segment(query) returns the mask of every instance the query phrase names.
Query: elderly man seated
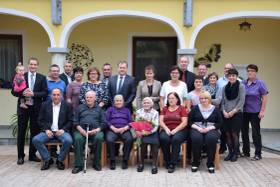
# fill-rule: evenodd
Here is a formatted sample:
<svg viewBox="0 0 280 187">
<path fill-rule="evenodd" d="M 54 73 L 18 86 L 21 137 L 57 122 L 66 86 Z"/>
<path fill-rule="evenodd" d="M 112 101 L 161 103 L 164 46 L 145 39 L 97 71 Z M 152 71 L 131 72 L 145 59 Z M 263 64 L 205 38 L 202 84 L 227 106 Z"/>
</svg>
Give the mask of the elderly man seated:
<svg viewBox="0 0 280 187">
<path fill-rule="evenodd" d="M 64 171 L 64 166 L 63 162 L 67 153 L 72 144 L 72 138 L 69 132 L 72 127 L 72 113 L 71 106 L 67 103 L 61 99 L 63 94 L 60 89 L 56 88 L 51 91 L 51 100 L 47 101 L 42 104 L 38 119 L 38 123 L 42 130 L 42 132 L 37 135 L 33 138 L 32 142 L 36 148 L 39 152 L 44 162 L 40 170 L 45 170 L 49 169 L 50 165 L 54 163 L 54 162 L 49 153 L 47 147 L 46 149 L 45 143 L 51 140 L 58 140 L 63 143 L 56 161 L 57 168 Z"/>
<path fill-rule="evenodd" d="M 74 129 L 74 148 L 75 158 L 74 167 L 71 173 L 75 174 L 82 171 L 84 162 L 83 161 L 83 156 L 86 138 L 87 133 L 86 130 L 86 126 L 89 125 L 88 138 L 89 142 L 92 142 L 92 146 L 94 155 L 93 164 L 93 168 L 97 171 L 101 171 L 101 163 L 100 165 L 102 144 L 104 137 L 102 130 L 105 126 L 105 114 L 103 110 L 96 104 L 96 93 L 93 91 L 88 91 L 85 95 L 86 103 L 79 105 L 75 112 L 74 117 L 73 123 Z"/>
</svg>

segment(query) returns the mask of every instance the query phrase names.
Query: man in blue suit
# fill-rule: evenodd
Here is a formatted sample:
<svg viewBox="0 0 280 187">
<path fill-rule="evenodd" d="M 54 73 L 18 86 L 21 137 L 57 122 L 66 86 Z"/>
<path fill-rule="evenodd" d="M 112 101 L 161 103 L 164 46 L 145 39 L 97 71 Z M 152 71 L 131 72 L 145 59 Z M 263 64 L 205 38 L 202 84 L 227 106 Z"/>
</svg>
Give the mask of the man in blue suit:
<svg viewBox="0 0 280 187">
<path fill-rule="evenodd" d="M 127 75 L 127 73 L 128 63 L 125 61 L 120 61 L 118 64 L 118 75 L 113 75 L 115 76 L 110 77 L 108 85 L 109 93 L 111 100 L 113 100 L 114 96 L 118 94 L 122 95 L 124 99 L 125 103 L 125 107 L 127 107 L 131 112 L 132 113 L 133 112 L 132 103 L 136 95 L 136 86 L 134 77 Z"/>
</svg>

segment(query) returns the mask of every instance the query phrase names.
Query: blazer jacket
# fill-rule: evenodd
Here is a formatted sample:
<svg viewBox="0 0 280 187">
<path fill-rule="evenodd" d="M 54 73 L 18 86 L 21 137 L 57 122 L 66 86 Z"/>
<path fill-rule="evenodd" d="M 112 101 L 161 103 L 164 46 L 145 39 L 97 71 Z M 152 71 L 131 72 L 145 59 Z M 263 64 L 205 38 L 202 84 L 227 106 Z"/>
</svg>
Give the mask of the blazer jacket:
<svg viewBox="0 0 280 187">
<path fill-rule="evenodd" d="M 145 97 L 149 97 L 153 100 L 154 104 L 154 109 L 158 110 L 159 108 L 159 103 L 160 99 L 159 94 L 160 96 L 161 83 L 159 81 L 155 80 L 154 79 L 153 85 L 152 94 L 153 95 L 149 96 L 149 92 L 148 87 L 146 80 L 143 80 L 139 82 L 137 88 L 136 99 L 137 109 L 143 108 L 142 107 L 142 101 Z"/>
<path fill-rule="evenodd" d="M 63 73 L 59 75 L 59 78 L 65 82 L 66 88 L 68 86 L 69 82 L 67 76 L 66 77 L 65 73 Z M 74 75 L 72 75 L 71 78 L 72 82 L 74 79 Z"/>
<path fill-rule="evenodd" d="M 66 101 L 62 100 L 61 103 L 59 114 L 58 125 L 58 129 L 62 129 L 66 132 L 70 132 L 72 128 L 73 120 L 73 115 L 71 107 Z M 47 101 L 43 103 L 41 107 L 38 119 L 38 124 L 42 131 L 49 130 L 51 130 L 51 128 L 53 120 L 53 108 L 52 101 Z"/>
<path fill-rule="evenodd" d="M 132 76 L 126 75 L 122 85 L 121 89 L 118 94 L 116 90 L 117 86 L 117 83 L 118 75 L 115 75 L 110 77 L 108 85 L 109 95 L 111 99 L 111 103 L 113 104 L 113 100 L 115 95 L 120 94 L 123 96 L 125 104 L 125 107 L 129 108 L 132 112 L 132 103 L 136 95 L 136 87 L 134 78 Z"/>
</svg>

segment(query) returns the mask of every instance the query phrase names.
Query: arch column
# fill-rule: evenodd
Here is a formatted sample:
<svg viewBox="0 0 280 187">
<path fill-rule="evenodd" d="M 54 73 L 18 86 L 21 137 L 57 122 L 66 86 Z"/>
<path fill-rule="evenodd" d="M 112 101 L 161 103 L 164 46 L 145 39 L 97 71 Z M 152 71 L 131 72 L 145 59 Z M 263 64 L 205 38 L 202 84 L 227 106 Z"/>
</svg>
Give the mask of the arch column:
<svg viewBox="0 0 280 187">
<path fill-rule="evenodd" d="M 197 52 L 198 51 L 194 48 L 187 48 L 183 49 L 178 49 L 177 51 L 178 59 L 181 58 L 179 57 L 184 55 L 188 56 L 189 61 L 188 70 L 192 72 L 193 72 L 194 66 L 194 56 Z"/>
<path fill-rule="evenodd" d="M 48 48 L 48 52 L 52 54 L 52 64 L 57 64 L 60 68 L 60 73 L 64 72 L 64 68 L 63 68 L 65 60 L 66 60 L 66 55 L 69 51 L 69 49 L 67 48 Z"/>
</svg>

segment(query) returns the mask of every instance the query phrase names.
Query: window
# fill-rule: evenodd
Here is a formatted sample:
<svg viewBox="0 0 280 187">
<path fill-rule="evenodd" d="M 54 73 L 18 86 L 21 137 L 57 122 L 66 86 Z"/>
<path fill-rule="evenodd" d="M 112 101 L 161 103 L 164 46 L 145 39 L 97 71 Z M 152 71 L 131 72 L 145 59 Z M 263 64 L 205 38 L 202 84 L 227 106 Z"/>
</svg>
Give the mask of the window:
<svg viewBox="0 0 280 187">
<path fill-rule="evenodd" d="M 22 62 L 22 36 L 20 35 L 6 35 L 0 34 L 0 87 L 3 88 L 11 88 L 12 82 L 12 78 L 15 73 L 15 68 L 18 63 L 18 62 Z"/>
<path fill-rule="evenodd" d="M 144 72 L 144 68 L 149 65 L 153 65 L 156 70 L 156 74 L 155 79 L 156 79 L 162 82 L 166 81 L 170 79 L 169 72 L 170 67 L 176 64 L 177 58 L 177 37 L 133 37 L 133 74 L 135 77 L 137 82 L 145 79 Z"/>
</svg>

